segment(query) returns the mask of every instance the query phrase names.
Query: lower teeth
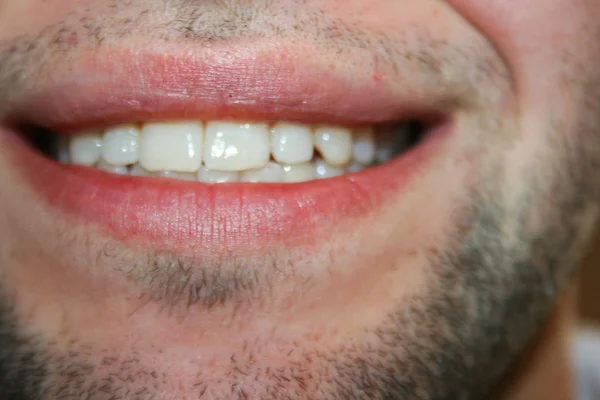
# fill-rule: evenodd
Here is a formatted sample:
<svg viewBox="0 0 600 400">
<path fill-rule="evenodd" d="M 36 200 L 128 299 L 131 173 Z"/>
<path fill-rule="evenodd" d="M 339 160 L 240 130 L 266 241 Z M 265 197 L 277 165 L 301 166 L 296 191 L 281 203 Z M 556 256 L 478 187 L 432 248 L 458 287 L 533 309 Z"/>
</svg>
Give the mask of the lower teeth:
<svg viewBox="0 0 600 400">
<path fill-rule="evenodd" d="M 196 173 L 168 171 L 152 172 L 145 170 L 138 163 L 123 170 L 118 167 L 97 166 L 98 168 L 108 172 L 124 175 L 129 175 L 147 177 L 152 176 L 191 181 L 198 181 L 206 183 L 230 183 L 234 182 L 265 183 L 296 183 L 319 179 L 331 178 L 353 172 L 359 172 L 368 166 L 356 166 L 351 171 L 349 167 L 338 167 L 328 164 L 321 159 L 317 158 L 308 163 L 288 165 L 270 161 L 264 168 L 241 171 L 227 171 L 209 170 L 204 167 Z"/>
</svg>

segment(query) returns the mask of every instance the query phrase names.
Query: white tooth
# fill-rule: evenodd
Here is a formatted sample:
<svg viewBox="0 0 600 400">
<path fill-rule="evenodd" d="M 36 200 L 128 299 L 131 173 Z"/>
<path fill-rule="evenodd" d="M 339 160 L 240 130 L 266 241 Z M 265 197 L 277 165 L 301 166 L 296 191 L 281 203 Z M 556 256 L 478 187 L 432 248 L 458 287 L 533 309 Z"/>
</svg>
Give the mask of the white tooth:
<svg viewBox="0 0 600 400">
<path fill-rule="evenodd" d="M 135 176 L 152 176 L 151 172 L 147 170 L 140 166 L 140 164 L 135 164 L 130 168 L 129 173 L 130 175 Z"/>
<path fill-rule="evenodd" d="M 257 169 L 266 166 L 270 158 L 270 137 L 267 124 L 258 124 L 248 123 L 244 124 L 224 122 L 208 122 L 206 130 L 206 144 L 204 150 L 204 161 L 206 168 L 213 170 L 228 171 L 241 171 L 249 169 Z"/>
<path fill-rule="evenodd" d="M 383 128 L 380 135 L 377 135 L 376 148 L 376 154 L 375 158 L 378 163 L 384 163 L 390 160 L 394 157 L 395 153 L 403 149 L 408 143 L 410 129 L 407 123 L 393 128 L 389 127 Z"/>
<path fill-rule="evenodd" d="M 365 165 L 362 164 L 357 162 L 353 162 L 347 166 L 347 171 L 350 173 L 354 173 L 362 171 L 364 168 L 365 170 Z"/>
<path fill-rule="evenodd" d="M 70 163 L 70 157 L 69 153 L 70 141 L 68 138 L 64 137 L 60 137 L 58 140 L 57 147 L 58 161 L 61 163 L 66 164 Z"/>
<path fill-rule="evenodd" d="M 308 181 L 313 179 L 313 165 L 310 163 L 302 163 L 304 164 L 283 165 L 283 181 L 288 183 L 303 182 Z"/>
<path fill-rule="evenodd" d="M 271 141 L 272 147 L 271 151 L 274 159 L 280 163 L 293 164 L 298 164 L 308 162 L 312 159 L 314 150 L 313 137 L 310 127 L 301 125 L 285 123 L 281 123 L 274 126 L 271 132 Z"/>
<path fill-rule="evenodd" d="M 384 163 L 390 160 L 393 156 L 393 144 L 390 127 L 386 127 L 381 129 L 377 136 L 376 148 L 375 157 L 377 163 Z"/>
<path fill-rule="evenodd" d="M 315 137 L 315 146 L 319 151 L 324 160 L 328 163 L 335 166 L 340 166 L 348 163 L 352 156 L 352 136 L 349 130 L 341 127 L 329 126 L 320 126 L 316 128 Z"/>
<path fill-rule="evenodd" d="M 323 179 L 335 177 L 345 174 L 345 169 L 331 165 L 324 161 L 319 159 L 313 163 L 313 177 L 317 179 Z"/>
<path fill-rule="evenodd" d="M 263 168 L 244 171 L 240 174 L 240 180 L 243 182 L 266 182 L 275 183 L 283 181 L 283 169 L 281 165 L 274 162 L 270 162 Z"/>
<path fill-rule="evenodd" d="M 139 152 L 140 165 L 150 171 L 195 172 L 200 169 L 202 161 L 202 153 L 204 129 L 202 123 L 188 122 L 178 123 L 148 123 L 142 128 Z"/>
<path fill-rule="evenodd" d="M 152 175 L 166 178 L 183 180 L 190 181 L 196 181 L 197 179 L 197 174 L 195 173 L 189 172 L 167 171 L 159 171 L 161 172 L 156 172 L 152 173 Z"/>
<path fill-rule="evenodd" d="M 390 160 L 393 156 L 393 148 L 389 145 L 384 144 L 380 144 L 377 149 L 376 152 L 376 159 L 378 163 L 384 163 Z"/>
<path fill-rule="evenodd" d="M 118 126 L 105 131 L 102 149 L 102 158 L 109 164 L 121 166 L 138 163 L 139 130 L 136 126 L 132 124 Z"/>
<path fill-rule="evenodd" d="M 71 137 L 69 145 L 69 155 L 70 161 L 74 164 L 90 166 L 94 165 L 100 160 L 102 151 L 102 136 L 97 133 L 86 133 L 84 134 L 78 135 Z"/>
<path fill-rule="evenodd" d="M 100 170 L 114 174 L 123 175 L 128 175 L 128 168 L 125 166 L 112 165 L 103 160 L 101 160 L 96 166 L 96 168 L 100 169 Z"/>
<path fill-rule="evenodd" d="M 210 170 L 203 167 L 198 171 L 198 181 L 206 183 L 220 183 L 239 182 L 239 173 L 235 171 L 224 171 Z"/>
<path fill-rule="evenodd" d="M 372 128 L 363 128 L 354 132 L 353 145 L 353 157 L 354 161 L 364 165 L 368 165 L 372 164 L 375 160 L 376 147 Z"/>
</svg>

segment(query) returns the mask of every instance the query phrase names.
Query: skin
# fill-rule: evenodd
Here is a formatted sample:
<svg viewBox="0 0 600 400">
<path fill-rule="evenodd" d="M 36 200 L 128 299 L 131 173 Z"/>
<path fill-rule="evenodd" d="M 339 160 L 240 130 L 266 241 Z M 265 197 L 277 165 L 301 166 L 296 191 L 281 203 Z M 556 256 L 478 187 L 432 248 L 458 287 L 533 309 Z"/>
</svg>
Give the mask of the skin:
<svg viewBox="0 0 600 400">
<path fill-rule="evenodd" d="M 0 116 L 4 125 L 13 105 L 39 81 L 58 72 L 60 61 L 85 49 L 138 48 L 146 39 L 206 47 L 206 37 L 214 41 L 257 35 L 258 45 L 294 39 L 320 47 L 334 66 L 350 77 L 372 72 L 374 59 L 382 60 L 382 74 L 392 74 L 394 64 L 413 81 L 439 82 L 440 90 L 454 95 L 452 135 L 409 186 L 401 188 L 374 212 L 358 217 L 352 216 L 315 231 L 312 237 L 293 238 L 280 248 L 249 253 L 214 249 L 201 261 L 183 252 L 166 253 L 143 242 L 120 241 L 98 227 L 58 211 L 38 197 L 11 166 L 8 153 L 0 147 L 0 399 L 182 399 L 203 398 L 434 399 L 525 398 L 569 399 L 568 364 L 565 354 L 573 304 L 571 284 L 598 223 L 600 138 L 596 131 L 600 118 L 600 3 L 594 0 L 464 0 L 440 1 L 381 0 L 264 1 L 131 1 L 125 2 L 69 0 L 2 0 L 0 4 Z M 161 274 L 153 285 L 127 267 L 136 264 L 146 272 L 154 265 L 162 272 L 178 262 L 190 267 L 195 278 L 205 272 L 204 292 L 189 304 L 163 290 L 169 285 Z M 408 61 L 402 49 L 413 48 L 428 56 L 419 69 Z M 245 276 L 257 277 L 250 291 L 235 285 Z M 228 295 L 214 303 L 216 288 L 229 288 Z M 332 28 L 345 29 L 346 35 L 330 35 Z M 101 29 L 90 29 L 90 17 Z"/>
</svg>

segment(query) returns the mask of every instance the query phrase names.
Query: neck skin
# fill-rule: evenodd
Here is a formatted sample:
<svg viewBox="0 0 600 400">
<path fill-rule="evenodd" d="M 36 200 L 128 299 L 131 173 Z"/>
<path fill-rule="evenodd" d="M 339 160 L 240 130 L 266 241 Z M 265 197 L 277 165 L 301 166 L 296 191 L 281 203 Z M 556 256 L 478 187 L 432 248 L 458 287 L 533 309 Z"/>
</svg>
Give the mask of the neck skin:
<svg viewBox="0 0 600 400">
<path fill-rule="evenodd" d="M 577 307 L 577 290 L 574 284 L 557 302 L 553 313 L 527 350 L 517 363 L 510 375 L 506 378 L 493 398 L 495 400 L 528 400 L 535 399 L 558 400 L 572 400 L 571 364 L 570 357 L 570 348 L 572 332 L 576 322 L 575 318 Z"/>
</svg>

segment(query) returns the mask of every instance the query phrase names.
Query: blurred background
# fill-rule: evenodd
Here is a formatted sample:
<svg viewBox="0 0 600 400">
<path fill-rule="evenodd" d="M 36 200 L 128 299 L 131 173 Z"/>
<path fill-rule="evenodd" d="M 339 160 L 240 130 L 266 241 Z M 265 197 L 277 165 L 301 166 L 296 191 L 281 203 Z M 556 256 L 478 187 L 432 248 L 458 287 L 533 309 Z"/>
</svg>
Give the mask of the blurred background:
<svg viewBox="0 0 600 400">
<path fill-rule="evenodd" d="M 574 376 L 574 399 L 581 400 L 600 400 L 600 236 L 596 241 L 592 250 L 582 266 L 579 295 L 579 309 L 582 326 L 573 344 Z"/>
<path fill-rule="evenodd" d="M 600 238 L 597 239 L 591 254 L 587 258 L 583 266 L 580 285 L 580 315 L 583 323 L 592 323 L 600 326 Z"/>
</svg>

